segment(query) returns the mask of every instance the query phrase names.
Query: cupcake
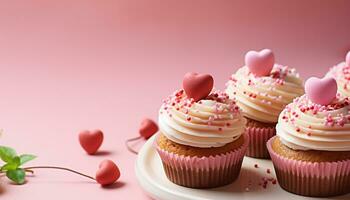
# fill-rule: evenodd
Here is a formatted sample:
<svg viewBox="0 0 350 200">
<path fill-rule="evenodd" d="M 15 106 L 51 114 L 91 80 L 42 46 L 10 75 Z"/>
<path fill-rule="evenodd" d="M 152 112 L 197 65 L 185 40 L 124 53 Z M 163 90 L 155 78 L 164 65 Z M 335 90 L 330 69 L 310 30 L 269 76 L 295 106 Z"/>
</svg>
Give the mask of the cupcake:
<svg viewBox="0 0 350 200">
<path fill-rule="evenodd" d="M 313 78 L 309 78 L 305 85 L 305 95 L 297 98 L 285 108 L 279 117 L 277 128 L 277 135 L 270 139 L 267 144 L 280 186 L 287 191 L 303 196 L 324 197 L 345 194 L 350 192 L 350 99 L 341 95 L 336 95 L 337 91 L 336 81 L 332 78 L 325 78 L 321 79 Z"/>
<path fill-rule="evenodd" d="M 338 92 L 345 96 L 350 96 L 350 51 L 349 51 L 346 56 L 346 58 L 345 62 L 342 62 L 338 64 L 330 69 L 326 76 L 331 77 L 332 77 L 337 81 L 338 87 Z"/>
<path fill-rule="evenodd" d="M 178 185 L 193 188 L 210 188 L 222 186 L 231 183 L 238 177 L 246 149 L 248 145 L 248 137 L 244 134 L 244 130 L 246 121 L 235 102 L 224 92 L 216 91 L 211 92 L 213 85 L 213 78 L 209 75 L 202 75 L 194 73 L 189 73 L 185 75 L 183 83 L 183 89 L 176 91 L 164 100 L 159 112 L 159 132 L 155 144 L 158 153 L 162 161 L 164 170 L 169 180 Z"/>
<path fill-rule="evenodd" d="M 245 66 L 237 70 L 237 72 L 231 76 L 230 80 L 226 83 L 226 92 L 230 97 L 236 101 L 238 106 L 242 109 L 244 117 L 247 119 L 246 132 L 249 136 L 249 144 L 246 155 L 251 157 L 260 158 L 269 158 L 269 154 L 266 147 L 266 142 L 276 134 L 275 127 L 280 113 L 284 108 L 288 104 L 296 97 L 300 96 L 304 93 L 303 86 L 303 82 L 299 75 L 294 68 L 281 65 L 275 63 L 274 55 L 271 50 L 265 49 L 259 52 L 249 51 L 245 57 Z"/>
</svg>

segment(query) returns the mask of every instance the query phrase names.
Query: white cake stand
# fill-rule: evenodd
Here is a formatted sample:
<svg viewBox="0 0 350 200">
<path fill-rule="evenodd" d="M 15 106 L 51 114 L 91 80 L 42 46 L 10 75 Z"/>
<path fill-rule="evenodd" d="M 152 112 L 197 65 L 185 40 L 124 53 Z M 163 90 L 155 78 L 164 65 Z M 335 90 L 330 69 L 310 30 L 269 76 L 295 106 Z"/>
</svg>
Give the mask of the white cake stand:
<svg viewBox="0 0 350 200">
<path fill-rule="evenodd" d="M 283 199 L 287 200 L 291 199 L 296 200 L 313 200 L 318 198 L 304 197 L 292 194 L 285 191 L 278 184 L 272 184 L 270 180 L 266 188 L 258 184 L 263 182 L 263 178 L 275 177 L 275 175 L 271 161 L 267 160 L 255 159 L 246 157 L 244 160 L 240 176 L 234 183 L 223 187 L 211 189 L 192 189 L 176 185 L 168 180 L 164 172 L 161 161 L 153 146 L 154 141 L 156 136 L 152 136 L 142 148 L 139 153 L 135 167 L 136 175 L 141 186 L 149 195 L 151 197 L 158 200 L 231 200 L 235 199 L 260 200 L 279 200 Z M 321 199 L 329 199 L 350 200 L 350 194 L 346 194 L 348 195 Z M 269 168 L 271 173 L 266 173 Z M 258 168 L 254 167 L 257 163 Z"/>
</svg>

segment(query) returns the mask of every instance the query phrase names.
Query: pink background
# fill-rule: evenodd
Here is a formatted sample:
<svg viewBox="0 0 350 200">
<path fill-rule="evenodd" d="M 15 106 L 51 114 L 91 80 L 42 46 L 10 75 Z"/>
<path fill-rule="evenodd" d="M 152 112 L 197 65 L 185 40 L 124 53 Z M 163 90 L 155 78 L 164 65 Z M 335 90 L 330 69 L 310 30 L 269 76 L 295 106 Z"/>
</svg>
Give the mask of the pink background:
<svg viewBox="0 0 350 200">
<path fill-rule="evenodd" d="M 10 185 L 6 178 L 0 178 L 0 199 L 61 199 L 65 198 L 94 199 L 120 199 L 125 196 L 131 199 L 148 199 L 138 185 L 134 172 L 135 156 L 126 151 L 123 143 L 126 139 L 137 135 L 138 126 L 144 115 L 156 119 L 158 109 L 163 98 L 181 86 L 182 77 L 185 72 L 192 71 L 210 73 L 214 76 L 217 88 L 224 89 L 224 84 L 230 75 L 243 64 L 244 53 L 251 49 L 260 49 L 266 47 L 273 49 L 279 63 L 296 67 L 304 78 L 313 75 L 322 76 L 330 66 L 343 60 L 346 51 L 350 49 L 350 1 L 299 0 L 295 1 L 233 1 L 181 0 L 167 1 L 161 0 L 139 1 L 125 0 L 121 1 L 63 0 L 59 1 L 35 0 L 20 1 L 10 0 L 0 0 L 0 127 L 4 129 L 0 144 L 14 147 L 21 153 L 32 153 L 38 155 L 37 160 L 29 165 L 41 165 L 45 164 L 71 167 L 93 175 L 100 161 L 106 158 L 114 160 L 120 167 L 122 175 L 119 183 L 108 189 L 104 189 L 84 178 L 71 174 L 57 171 L 37 170 L 35 177 L 29 177 L 27 184 L 20 186 Z M 99 128 L 104 131 L 106 139 L 101 149 L 106 153 L 96 156 L 87 156 L 79 146 L 77 136 L 78 130 Z"/>
</svg>

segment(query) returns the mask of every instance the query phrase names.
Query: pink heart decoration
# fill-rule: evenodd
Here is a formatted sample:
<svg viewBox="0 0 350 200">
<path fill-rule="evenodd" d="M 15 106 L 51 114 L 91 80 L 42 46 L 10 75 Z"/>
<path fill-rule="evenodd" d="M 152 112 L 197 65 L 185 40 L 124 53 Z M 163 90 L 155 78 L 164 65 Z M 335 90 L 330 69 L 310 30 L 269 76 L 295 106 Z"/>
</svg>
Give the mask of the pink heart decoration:
<svg viewBox="0 0 350 200">
<path fill-rule="evenodd" d="M 119 179 L 120 175 L 120 171 L 116 164 L 113 161 L 109 160 L 105 160 L 100 163 L 99 168 L 96 173 L 96 174 L 95 178 L 97 182 L 103 186 L 110 185 L 117 181 Z"/>
<path fill-rule="evenodd" d="M 139 131 L 140 134 L 143 138 L 147 139 L 151 137 L 153 135 L 158 131 L 158 127 L 156 123 L 152 120 L 147 118 L 145 119 L 141 122 L 141 123 Z"/>
<path fill-rule="evenodd" d="M 321 79 L 315 77 L 311 77 L 306 81 L 305 86 L 305 92 L 309 99 L 314 103 L 322 105 L 327 105 L 331 103 L 334 99 L 336 97 L 337 91 L 337 84 L 334 78 L 329 77 L 325 77 Z"/>
<path fill-rule="evenodd" d="M 95 154 L 101 145 L 103 141 L 103 132 L 100 130 L 96 130 L 92 131 L 84 130 L 79 133 L 79 140 L 80 144 L 85 151 L 90 155 Z"/>
<path fill-rule="evenodd" d="M 194 101 L 197 101 L 202 99 L 208 96 L 210 93 L 213 87 L 214 81 L 212 76 L 208 74 L 203 74 L 193 73 L 194 72 L 185 74 L 183 81 L 183 87 L 187 96 L 194 99 Z"/>
<path fill-rule="evenodd" d="M 269 49 L 264 49 L 259 52 L 253 51 L 251 51 L 247 52 L 245 56 L 245 65 L 249 68 L 250 72 L 256 75 L 257 76 L 264 76 L 269 75 L 274 65 L 275 61 L 274 55 L 272 51 Z"/>
<path fill-rule="evenodd" d="M 349 51 L 346 56 L 346 60 L 345 61 L 347 66 L 350 66 L 350 51 Z"/>
</svg>

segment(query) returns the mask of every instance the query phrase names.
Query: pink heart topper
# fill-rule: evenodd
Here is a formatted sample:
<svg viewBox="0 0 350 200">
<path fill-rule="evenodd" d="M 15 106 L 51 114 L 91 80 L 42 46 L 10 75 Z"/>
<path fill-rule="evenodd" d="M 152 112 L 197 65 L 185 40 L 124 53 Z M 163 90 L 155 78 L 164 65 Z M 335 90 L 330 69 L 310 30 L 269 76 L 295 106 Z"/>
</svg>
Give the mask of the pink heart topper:
<svg viewBox="0 0 350 200">
<path fill-rule="evenodd" d="M 245 65 L 249 68 L 250 72 L 256 75 L 257 76 L 264 76 L 269 75 L 273 67 L 275 62 L 275 58 L 273 52 L 269 49 L 264 49 L 259 52 L 253 51 L 251 51 L 247 52 L 245 56 Z"/>
<path fill-rule="evenodd" d="M 95 178 L 97 182 L 103 186 L 109 185 L 112 184 L 119 179 L 120 175 L 120 171 L 116 164 L 113 161 L 109 160 L 105 160 L 100 163 L 99 168 L 96 173 L 96 174 Z"/>
<path fill-rule="evenodd" d="M 185 74 L 183 81 L 183 87 L 187 96 L 194 99 L 194 101 L 197 101 L 202 99 L 208 96 L 210 93 L 213 87 L 214 81 L 212 76 L 208 74 L 203 74 L 193 73 L 194 72 Z"/>
<path fill-rule="evenodd" d="M 335 79 L 331 77 L 325 77 L 321 79 L 315 77 L 311 77 L 306 81 L 305 86 L 305 92 L 309 99 L 314 103 L 322 105 L 327 105 L 331 103 L 334 99 L 336 97 L 337 91 L 337 84 Z"/>
<path fill-rule="evenodd" d="M 347 66 L 350 66 L 350 51 L 349 51 L 346 56 L 346 60 L 345 61 Z"/>
</svg>

